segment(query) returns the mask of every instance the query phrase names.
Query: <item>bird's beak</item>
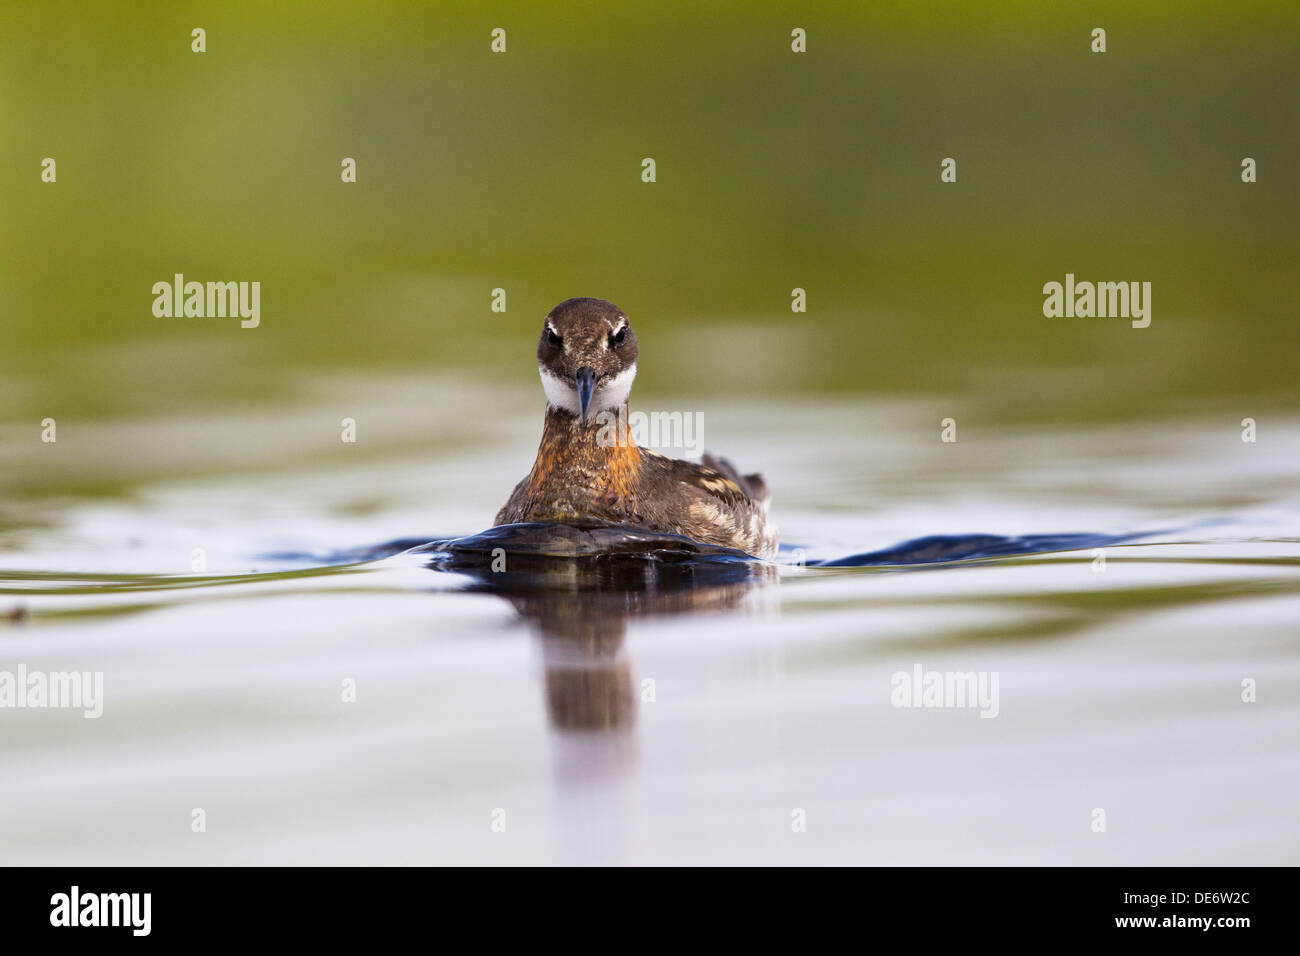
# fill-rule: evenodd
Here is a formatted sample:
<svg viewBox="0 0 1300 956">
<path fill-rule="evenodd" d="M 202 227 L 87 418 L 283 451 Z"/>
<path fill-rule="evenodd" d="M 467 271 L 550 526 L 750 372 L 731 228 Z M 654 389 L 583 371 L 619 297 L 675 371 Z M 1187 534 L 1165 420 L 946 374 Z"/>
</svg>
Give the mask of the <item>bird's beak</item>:
<svg viewBox="0 0 1300 956">
<path fill-rule="evenodd" d="M 594 392 L 597 375 L 593 368 L 583 367 L 578 370 L 575 377 L 575 384 L 577 389 L 581 413 L 581 421 L 585 425 L 587 420 L 589 405 Z"/>
</svg>

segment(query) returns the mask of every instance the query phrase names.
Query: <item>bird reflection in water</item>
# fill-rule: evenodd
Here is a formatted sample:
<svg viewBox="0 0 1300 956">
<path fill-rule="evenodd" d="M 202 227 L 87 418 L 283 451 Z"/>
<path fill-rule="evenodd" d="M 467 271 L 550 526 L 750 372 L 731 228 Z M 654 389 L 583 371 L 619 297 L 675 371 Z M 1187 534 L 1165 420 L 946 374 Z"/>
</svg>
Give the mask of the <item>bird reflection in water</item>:
<svg viewBox="0 0 1300 956">
<path fill-rule="evenodd" d="M 686 538 L 616 527 L 581 528 L 541 523 L 499 526 L 476 536 L 429 544 L 430 566 L 471 576 L 473 589 L 498 595 L 509 601 L 540 639 L 544 664 L 547 713 L 557 731 L 609 735 L 625 734 L 635 725 L 641 693 L 625 645 L 628 621 L 636 617 L 740 609 L 755 590 L 777 580 L 776 567 L 733 550 L 700 544 Z"/>
</svg>

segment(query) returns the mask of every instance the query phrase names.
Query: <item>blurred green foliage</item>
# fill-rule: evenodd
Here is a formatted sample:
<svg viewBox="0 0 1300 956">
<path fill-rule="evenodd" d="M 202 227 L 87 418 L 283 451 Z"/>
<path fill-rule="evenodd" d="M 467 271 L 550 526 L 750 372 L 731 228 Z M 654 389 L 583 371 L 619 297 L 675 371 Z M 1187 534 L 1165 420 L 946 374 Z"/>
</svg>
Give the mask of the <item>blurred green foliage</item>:
<svg viewBox="0 0 1300 956">
<path fill-rule="evenodd" d="M 1241 399 L 1279 408 L 1296 404 L 1300 9 L 1295 3 L 1099 3 L 1073 10 L 1041 3 L 635 5 L 362 3 L 100 4 L 8 4 L 0 17 L 0 387 L 7 422 L 47 414 L 98 416 L 276 401 L 296 370 L 458 369 L 529 382 L 533 338 L 548 307 L 572 294 L 610 297 L 630 312 L 643 340 L 642 389 L 672 395 L 708 389 L 747 394 L 976 392 L 1014 415 L 1073 419 L 1168 412 Z M 1115 320 L 1044 319 L 1041 285 L 1070 271 L 1089 279 L 1152 281 L 1154 321 L 1145 331 Z M 253 331 L 225 319 L 154 319 L 150 286 L 179 272 L 198 280 L 261 280 L 263 323 Z M 692 326 L 709 324 L 711 355 L 677 361 Z M 790 314 L 790 290 L 808 289 L 808 314 Z M 1259 161 L 1259 183 L 1240 182 L 1241 157 Z M 958 183 L 940 183 L 940 159 L 957 158 Z M 341 158 L 357 159 L 358 183 L 340 183 Z M 489 31 L 507 29 L 508 53 L 490 53 Z M 1108 30 L 1108 53 L 1089 51 L 1092 27 Z M 508 290 L 508 313 L 490 312 L 490 289 Z M 790 52 L 792 27 L 808 30 L 808 53 Z M 57 184 L 39 182 L 44 156 L 58 160 Z M 207 30 L 207 53 L 190 52 L 190 30 Z M 655 157 L 658 182 L 641 183 L 641 159 Z"/>
</svg>

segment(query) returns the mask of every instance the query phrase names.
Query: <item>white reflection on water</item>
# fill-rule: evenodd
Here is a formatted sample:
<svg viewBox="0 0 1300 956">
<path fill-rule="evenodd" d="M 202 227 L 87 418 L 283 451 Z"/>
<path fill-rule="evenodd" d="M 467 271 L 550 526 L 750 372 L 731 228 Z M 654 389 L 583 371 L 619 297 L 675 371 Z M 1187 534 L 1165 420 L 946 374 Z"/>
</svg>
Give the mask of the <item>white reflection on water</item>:
<svg viewBox="0 0 1300 956">
<path fill-rule="evenodd" d="M 709 439 L 744 466 L 766 471 L 785 538 L 819 559 L 875 549 L 926 534 L 1156 531 L 1150 539 L 1108 549 L 1101 574 L 1086 550 L 914 570 L 788 568 L 751 578 L 642 589 L 598 575 L 508 596 L 475 588 L 474 576 L 431 571 L 418 556 L 399 556 L 321 574 L 262 555 L 285 550 L 329 551 L 396 538 L 463 534 L 481 529 L 530 460 L 537 423 L 513 419 L 452 451 L 420 452 L 396 440 L 386 452 L 293 466 L 265 461 L 241 474 L 140 484 L 131 496 L 93 503 L 33 501 L 28 525 L 5 536 L 2 609 L 25 608 L 27 621 L 0 626 L 0 668 L 103 670 L 106 702 L 100 721 L 54 710 L 0 710 L 0 850 L 6 863 L 406 862 L 1298 863 L 1296 742 L 1300 740 L 1300 546 L 1296 532 L 1300 424 L 1269 421 L 1269 440 L 1243 448 L 1232 417 L 1069 432 L 966 428 L 957 446 L 939 445 L 930 408 L 850 406 L 719 410 Z M 890 675 L 918 664 L 929 670 L 998 672 L 1001 713 L 891 708 Z M 1241 703 L 1242 679 L 1257 681 L 1258 703 Z M 207 811 L 207 833 L 190 832 L 194 807 Z M 1090 832 L 1092 809 L 1106 809 L 1107 832 Z M 342 680 L 356 681 L 356 703 L 340 701 Z M 205 551 L 206 575 L 190 571 L 194 548 Z M 793 810 L 806 811 L 807 833 L 791 832 Z M 506 832 L 491 831 L 494 810 L 505 810 Z"/>
</svg>

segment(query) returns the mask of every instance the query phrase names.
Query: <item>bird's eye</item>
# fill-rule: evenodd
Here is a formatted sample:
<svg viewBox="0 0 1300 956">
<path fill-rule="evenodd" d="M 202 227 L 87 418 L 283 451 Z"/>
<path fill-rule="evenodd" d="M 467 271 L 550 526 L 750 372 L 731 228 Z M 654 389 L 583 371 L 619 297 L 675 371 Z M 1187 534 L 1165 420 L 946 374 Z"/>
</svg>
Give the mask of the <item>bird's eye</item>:
<svg viewBox="0 0 1300 956">
<path fill-rule="evenodd" d="M 612 344 L 616 347 L 622 344 L 626 337 L 627 327 L 623 326 L 616 332 L 611 335 L 610 340 Z"/>
<path fill-rule="evenodd" d="M 548 326 L 545 331 L 546 340 L 548 345 L 558 348 L 562 345 L 562 338 L 552 329 Z"/>
</svg>

